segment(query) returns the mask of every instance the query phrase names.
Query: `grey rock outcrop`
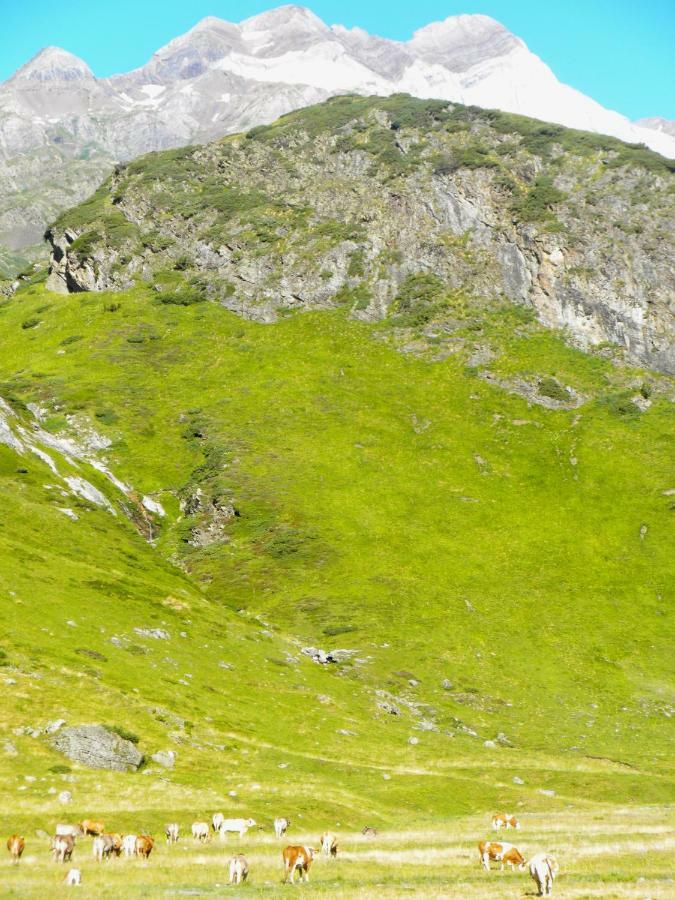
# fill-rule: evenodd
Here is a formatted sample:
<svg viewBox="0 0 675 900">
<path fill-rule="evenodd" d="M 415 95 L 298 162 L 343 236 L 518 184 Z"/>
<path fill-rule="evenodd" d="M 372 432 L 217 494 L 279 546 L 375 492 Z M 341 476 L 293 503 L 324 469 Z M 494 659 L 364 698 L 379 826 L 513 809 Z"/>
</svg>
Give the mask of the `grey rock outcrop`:
<svg viewBox="0 0 675 900">
<path fill-rule="evenodd" d="M 573 135 L 559 136 L 573 145 L 566 153 L 554 138 L 542 150 L 510 122 L 449 105 L 436 114 L 450 117 L 447 132 L 432 121 L 421 127 L 401 125 L 383 101 L 370 101 L 370 106 L 355 107 L 354 119 L 312 135 L 311 110 L 305 126 L 302 112 L 291 118 L 297 126 L 212 144 L 187 154 L 181 165 L 200 183 L 208 178 L 247 203 L 262 195 L 280 214 L 266 217 L 261 240 L 250 239 L 261 224 L 247 220 L 246 208 L 224 220 L 218 218 L 217 199 L 185 217 L 180 210 L 194 202 L 193 181 L 168 175 L 161 196 L 172 198 L 162 208 L 164 248 L 153 249 L 159 182 L 120 167 L 104 188 L 134 235 L 122 249 L 95 223 L 88 255 L 69 245 L 67 213 L 62 232 L 53 233 L 52 275 L 70 290 L 123 289 L 134 279 L 150 281 L 161 270 L 179 269 L 202 287 L 204 296 L 248 319 L 272 323 L 285 310 L 318 309 L 348 304 L 354 318 L 376 322 L 398 309 L 408 277 L 430 277 L 442 281 L 451 294 L 474 297 L 486 305 L 501 297 L 532 308 L 543 325 L 566 329 L 580 348 L 609 343 L 620 346 L 630 361 L 675 373 L 672 254 L 666 252 L 675 221 L 668 165 L 653 158 L 643 167 L 639 153 L 619 144 L 587 154 L 584 141 L 576 148 Z M 200 516 L 189 541 L 201 547 L 224 537 L 226 524 L 236 512 L 228 500 L 215 503 L 196 494 L 184 499 L 184 514 Z M 512 384 L 510 388 L 549 408 L 575 408 L 585 399 L 569 391 L 561 398 L 543 396 L 536 385 Z M 422 116 L 422 100 L 409 103 Z"/>
<path fill-rule="evenodd" d="M 52 740 L 52 746 L 72 760 L 92 768 L 104 769 L 125 772 L 136 771 L 143 761 L 143 756 L 132 742 L 123 738 L 100 725 L 86 725 L 61 729 Z"/>
<path fill-rule="evenodd" d="M 151 755 L 152 761 L 165 768 L 170 769 L 174 767 L 176 755 L 174 751 L 169 750 L 167 751 L 159 751 Z"/>
</svg>

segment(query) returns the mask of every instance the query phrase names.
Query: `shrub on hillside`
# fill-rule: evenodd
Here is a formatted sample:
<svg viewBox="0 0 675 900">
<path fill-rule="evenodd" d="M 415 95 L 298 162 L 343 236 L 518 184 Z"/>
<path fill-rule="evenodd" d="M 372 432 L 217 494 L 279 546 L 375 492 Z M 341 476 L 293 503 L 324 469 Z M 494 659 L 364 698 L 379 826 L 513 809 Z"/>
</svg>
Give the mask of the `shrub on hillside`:
<svg viewBox="0 0 675 900">
<path fill-rule="evenodd" d="M 546 376 L 539 381 L 538 388 L 539 394 L 543 396 L 559 402 L 567 402 L 571 397 L 564 387 L 553 376 Z"/>
<path fill-rule="evenodd" d="M 126 727 L 118 725 L 107 725 L 105 730 L 117 735 L 125 740 L 132 742 L 130 743 L 138 744 L 141 738 L 133 732 L 127 729 Z"/>
</svg>

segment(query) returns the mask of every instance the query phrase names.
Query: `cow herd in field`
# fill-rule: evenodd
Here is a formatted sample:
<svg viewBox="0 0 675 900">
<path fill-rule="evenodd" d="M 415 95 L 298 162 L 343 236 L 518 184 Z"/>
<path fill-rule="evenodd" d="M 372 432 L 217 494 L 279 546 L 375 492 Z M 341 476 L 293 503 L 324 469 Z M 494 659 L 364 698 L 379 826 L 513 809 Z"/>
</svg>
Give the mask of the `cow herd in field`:
<svg viewBox="0 0 675 900">
<path fill-rule="evenodd" d="M 54 861 L 63 864 L 70 862 L 78 838 L 93 837 L 92 856 L 98 862 L 122 856 L 129 858 L 135 856 L 147 861 L 156 845 L 151 835 L 124 834 L 105 831 L 104 822 L 85 820 L 75 825 L 57 825 L 50 846 Z M 478 846 L 481 866 L 489 872 L 491 862 L 499 863 L 501 871 L 507 866 L 512 870 L 529 868 L 529 872 L 537 887 L 539 896 L 550 896 L 559 869 L 556 860 L 547 853 L 539 853 L 527 860 L 513 844 L 505 841 L 481 841 Z M 307 882 L 314 857 L 320 852 L 327 857 L 335 858 L 338 854 L 338 843 L 336 835 L 325 831 L 319 839 L 319 849 L 307 845 L 289 844 L 282 851 L 284 882 L 294 883 L 296 874 L 303 881 Z M 223 841 L 228 834 L 235 834 L 242 838 L 257 823 L 251 818 L 227 818 L 220 812 L 212 816 L 211 823 L 200 821 L 192 823 L 191 835 L 194 842 L 204 844 L 217 834 Z M 231 858 L 229 866 L 229 884 L 237 885 L 245 883 L 249 874 L 249 865 L 245 856 L 239 853 Z M 493 830 L 509 829 L 520 830 L 520 823 L 515 816 L 499 812 L 491 818 Z M 7 848 L 14 863 L 18 865 L 25 848 L 25 838 L 15 834 L 7 840 Z M 180 837 L 180 825 L 172 821 L 165 826 L 166 844 L 176 844 Z M 290 819 L 278 816 L 274 821 L 274 831 L 278 839 L 284 838 L 290 826 Z M 71 868 L 63 879 L 67 885 L 81 885 L 82 877 L 79 869 Z M 365 837 L 374 838 L 378 833 L 376 829 L 366 825 L 361 832 Z"/>
</svg>

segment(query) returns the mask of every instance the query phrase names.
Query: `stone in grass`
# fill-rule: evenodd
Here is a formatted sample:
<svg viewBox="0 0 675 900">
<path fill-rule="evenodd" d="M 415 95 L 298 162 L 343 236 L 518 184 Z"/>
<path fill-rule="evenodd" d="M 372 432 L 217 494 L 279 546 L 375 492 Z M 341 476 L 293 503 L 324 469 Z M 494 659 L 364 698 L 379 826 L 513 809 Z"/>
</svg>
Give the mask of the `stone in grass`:
<svg viewBox="0 0 675 900">
<path fill-rule="evenodd" d="M 45 727 L 45 733 L 50 734 L 57 732 L 61 728 L 66 724 L 66 719 L 57 719 L 48 723 Z"/>
<path fill-rule="evenodd" d="M 154 762 L 165 768 L 174 768 L 175 760 L 176 755 L 174 751 L 170 750 L 160 751 L 153 754 L 151 758 Z"/>
<path fill-rule="evenodd" d="M 52 738 L 52 746 L 57 750 L 73 760 L 89 767 L 118 771 L 136 771 L 143 761 L 143 756 L 132 742 L 123 738 L 100 725 L 87 725 L 83 726 L 63 728 Z"/>
<path fill-rule="evenodd" d="M 72 793 L 69 791 L 63 791 L 59 793 L 58 798 L 59 802 L 64 805 L 70 803 L 72 799 Z"/>
<path fill-rule="evenodd" d="M 514 784 L 520 785 L 524 785 L 524 780 L 518 776 L 514 776 L 512 780 Z"/>
</svg>

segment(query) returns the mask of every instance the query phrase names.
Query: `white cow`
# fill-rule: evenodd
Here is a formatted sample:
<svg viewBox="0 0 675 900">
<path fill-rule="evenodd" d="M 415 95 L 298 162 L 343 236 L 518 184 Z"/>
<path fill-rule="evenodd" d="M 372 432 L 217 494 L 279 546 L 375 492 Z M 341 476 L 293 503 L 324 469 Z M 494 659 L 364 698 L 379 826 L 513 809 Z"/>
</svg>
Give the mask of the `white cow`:
<svg viewBox="0 0 675 900">
<path fill-rule="evenodd" d="M 238 833 L 241 838 L 245 835 L 249 828 L 253 827 L 257 824 L 254 819 L 235 818 L 237 819 L 223 819 L 219 827 L 220 838 L 224 840 L 227 833 Z"/>
<path fill-rule="evenodd" d="M 283 817 L 277 817 L 274 821 L 274 826 L 276 837 L 279 838 L 283 837 L 290 825 L 290 819 Z"/>
<path fill-rule="evenodd" d="M 248 876 L 249 869 L 247 860 L 243 855 L 239 854 L 230 860 L 229 872 L 230 884 L 240 884 L 245 882 Z"/>
<path fill-rule="evenodd" d="M 329 856 L 336 857 L 338 848 L 337 843 L 337 837 L 332 833 L 327 832 L 321 835 L 320 841 L 323 854 Z"/>
<path fill-rule="evenodd" d="M 553 882 L 559 871 L 559 867 L 555 858 L 544 853 L 539 853 L 532 857 L 529 863 L 529 871 L 538 888 L 538 896 L 548 896 L 552 894 Z"/>
<path fill-rule="evenodd" d="M 137 836 L 128 834 L 123 837 L 122 844 L 122 851 L 126 858 L 136 855 L 136 844 Z"/>
<path fill-rule="evenodd" d="M 177 843 L 179 839 L 179 827 L 178 823 L 170 823 L 165 826 L 165 831 L 167 843 Z"/>
<path fill-rule="evenodd" d="M 217 813 L 212 816 L 212 827 L 214 832 L 218 832 L 222 823 L 226 819 L 221 811 Z"/>
<path fill-rule="evenodd" d="M 80 886 L 82 882 L 81 878 L 81 874 L 80 870 L 76 868 L 71 868 L 68 872 L 64 880 L 66 885 L 73 886 Z"/>
<path fill-rule="evenodd" d="M 191 832 L 194 839 L 204 843 L 209 840 L 209 826 L 207 822 L 196 822 L 192 824 Z"/>
<path fill-rule="evenodd" d="M 80 825 L 57 824 L 55 831 L 55 836 L 71 836 L 75 838 L 82 836 L 83 833 Z"/>
</svg>

